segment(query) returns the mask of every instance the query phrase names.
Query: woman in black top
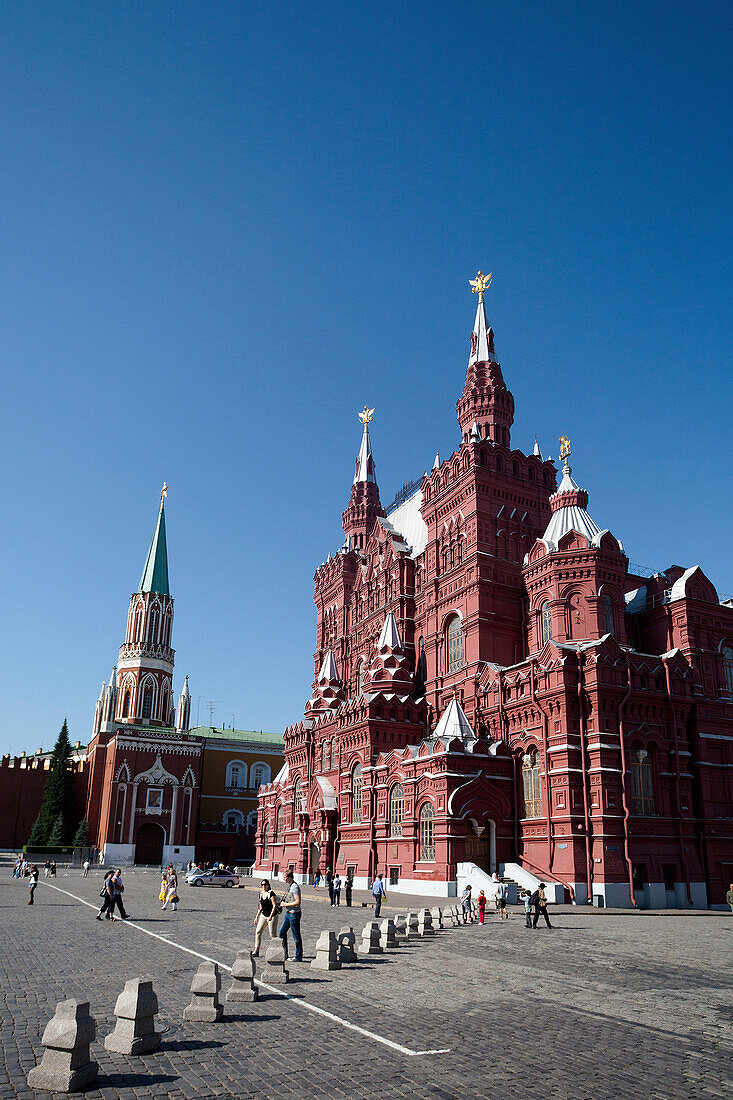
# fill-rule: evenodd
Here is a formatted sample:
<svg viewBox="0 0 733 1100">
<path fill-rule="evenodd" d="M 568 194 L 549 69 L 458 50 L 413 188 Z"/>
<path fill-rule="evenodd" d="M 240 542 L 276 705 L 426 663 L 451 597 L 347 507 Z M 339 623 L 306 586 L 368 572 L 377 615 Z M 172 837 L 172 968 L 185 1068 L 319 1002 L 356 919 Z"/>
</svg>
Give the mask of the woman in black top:
<svg viewBox="0 0 733 1100">
<path fill-rule="evenodd" d="M 260 946 L 263 933 L 266 927 L 269 928 L 269 935 L 271 940 L 276 939 L 276 930 L 278 910 L 278 900 L 271 888 L 269 880 L 262 880 L 257 912 L 254 919 L 255 931 L 255 948 L 253 954 L 259 956 Z"/>
</svg>

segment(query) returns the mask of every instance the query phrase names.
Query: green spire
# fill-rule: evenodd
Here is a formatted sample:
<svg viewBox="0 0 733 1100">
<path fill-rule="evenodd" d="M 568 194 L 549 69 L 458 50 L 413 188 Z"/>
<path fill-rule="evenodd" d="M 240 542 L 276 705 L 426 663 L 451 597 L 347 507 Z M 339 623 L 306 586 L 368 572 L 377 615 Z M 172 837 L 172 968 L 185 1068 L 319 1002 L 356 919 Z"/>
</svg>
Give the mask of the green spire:
<svg viewBox="0 0 733 1100">
<path fill-rule="evenodd" d="M 161 502 L 156 524 L 140 583 L 139 592 L 153 592 L 168 596 L 170 595 L 169 588 L 167 552 L 164 507 L 164 499 L 166 494 L 167 486 L 161 492 Z"/>
</svg>

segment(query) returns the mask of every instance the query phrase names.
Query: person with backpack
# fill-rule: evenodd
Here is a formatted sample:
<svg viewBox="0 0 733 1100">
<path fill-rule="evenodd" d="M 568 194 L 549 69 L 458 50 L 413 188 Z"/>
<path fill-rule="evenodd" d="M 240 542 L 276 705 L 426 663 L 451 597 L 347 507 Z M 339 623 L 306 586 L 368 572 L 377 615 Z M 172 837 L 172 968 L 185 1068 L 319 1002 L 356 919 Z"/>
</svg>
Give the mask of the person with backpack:
<svg viewBox="0 0 733 1100">
<path fill-rule="evenodd" d="M 532 900 L 532 894 L 526 889 L 523 894 L 525 921 L 525 928 L 532 929 L 532 909 L 533 905 Z"/>
<path fill-rule="evenodd" d="M 461 899 L 463 919 L 463 924 L 472 923 L 471 902 L 472 904 L 472 889 L 470 884 L 467 884 L 462 892 Z"/>
<path fill-rule="evenodd" d="M 545 888 L 546 884 L 540 881 L 539 888 L 532 895 L 533 904 L 535 910 L 532 924 L 532 928 L 536 929 L 540 913 L 544 916 L 547 927 L 551 929 L 553 927 L 550 922 L 547 910 L 547 899 L 545 893 Z"/>
<path fill-rule="evenodd" d="M 171 903 L 173 912 L 177 910 L 179 899 L 177 890 L 178 886 L 177 873 L 171 866 L 167 874 L 167 885 L 165 898 L 161 910 L 166 910 L 169 902 Z"/>
<path fill-rule="evenodd" d="M 507 905 L 509 889 L 506 883 L 500 879 L 496 889 L 497 905 L 501 920 L 508 920 L 509 916 Z"/>
<path fill-rule="evenodd" d="M 112 912 L 114 905 L 114 890 L 112 881 L 113 873 L 111 870 L 106 873 L 103 886 L 100 892 L 100 898 L 102 898 L 102 904 L 96 918 L 98 920 L 106 919 L 113 920 Z"/>
<path fill-rule="evenodd" d="M 386 891 L 383 882 L 383 878 L 382 874 L 378 874 L 375 879 L 372 886 L 372 894 L 374 898 L 375 906 L 375 919 L 379 917 L 381 909 L 382 901 L 386 899 Z"/>
</svg>

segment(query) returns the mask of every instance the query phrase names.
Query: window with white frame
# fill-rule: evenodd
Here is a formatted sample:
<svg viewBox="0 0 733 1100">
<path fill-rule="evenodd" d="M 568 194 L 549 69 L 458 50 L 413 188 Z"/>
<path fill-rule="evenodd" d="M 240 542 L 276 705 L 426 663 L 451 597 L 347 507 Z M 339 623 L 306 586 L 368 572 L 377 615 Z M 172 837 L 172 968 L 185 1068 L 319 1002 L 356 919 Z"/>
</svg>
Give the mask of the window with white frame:
<svg viewBox="0 0 733 1100">
<path fill-rule="evenodd" d="M 234 760 L 229 762 L 227 766 L 226 784 L 227 788 L 242 789 L 246 788 L 247 782 L 247 766 L 242 760 Z"/>
<path fill-rule="evenodd" d="M 539 818 L 542 814 L 542 802 L 540 768 L 540 763 L 537 752 L 534 750 L 525 754 L 522 761 L 522 773 L 524 801 L 525 818 Z"/>
<path fill-rule="evenodd" d="M 234 810 L 230 810 L 225 813 L 223 819 L 224 827 L 229 831 L 239 831 L 245 823 L 244 815 L 240 811 Z"/>
<path fill-rule="evenodd" d="M 257 763 L 251 766 L 250 775 L 250 788 L 257 789 L 270 781 L 270 768 L 267 764 L 261 763 Z"/>
<path fill-rule="evenodd" d="M 390 799 L 390 835 L 394 837 L 401 837 L 403 832 L 404 800 L 403 787 L 397 782 L 392 788 Z"/>
<path fill-rule="evenodd" d="M 434 809 L 431 803 L 427 802 L 421 808 L 419 816 L 419 859 L 422 861 L 435 861 L 434 813 Z"/>
<path fill-rule="evenodd" d="M 462 669 L 463 663 L 462 624 L 459 616 L 455 615 L 450 621 L 447 632 L 447 644 L 448 672 L 454 672 Z"/>
</svg>

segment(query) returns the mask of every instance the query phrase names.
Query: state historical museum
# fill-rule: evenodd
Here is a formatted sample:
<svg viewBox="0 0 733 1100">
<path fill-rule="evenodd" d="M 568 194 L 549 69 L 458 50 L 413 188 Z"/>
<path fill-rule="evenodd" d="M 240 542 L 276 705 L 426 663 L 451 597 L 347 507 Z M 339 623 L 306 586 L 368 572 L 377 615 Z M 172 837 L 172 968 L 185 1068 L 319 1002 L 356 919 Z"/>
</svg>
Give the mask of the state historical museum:
<svg viewBox="0 0 733 1100">
<path fill-rule="evenodd" d="M 369 432 L 371 409 L 362 412 L 363 434 L 348 505 L 343 515 L 344 544 L 315 573 L 317 632 L 314 682 L 303 720 L 285 730 L 285 766 L 273 782 L 260 789 L 256 868 L 274 875 L 290 866 L 303 882 L 319 869 L 350 870 L 360 887 L 381 871 L 393 890 L 451 896 L 463 877 L 481 885 L 483 874 L 497 868 L 522 883 L 541 878 L 556 887 L 556 897 L 609 905 L 692 906 L 720 905 L 733 874 L 733 603 L 722 601 L 700 567 L 671 567 L 648 578 L 633 574 L 620 539 L 589 513 L 588 490 L 578 487 L 568 463 L 570 444 L 562 439 L 562 475 L 538 450 L 527 456 L 510 444 L 515 405 L 497 358 L 483 300 L 489 278 L 480 274 L 472 284 L 479 297 L 465 384 L 457 405 L 461 445 L 387 511 L 381 505 Z"/>
</svg>

